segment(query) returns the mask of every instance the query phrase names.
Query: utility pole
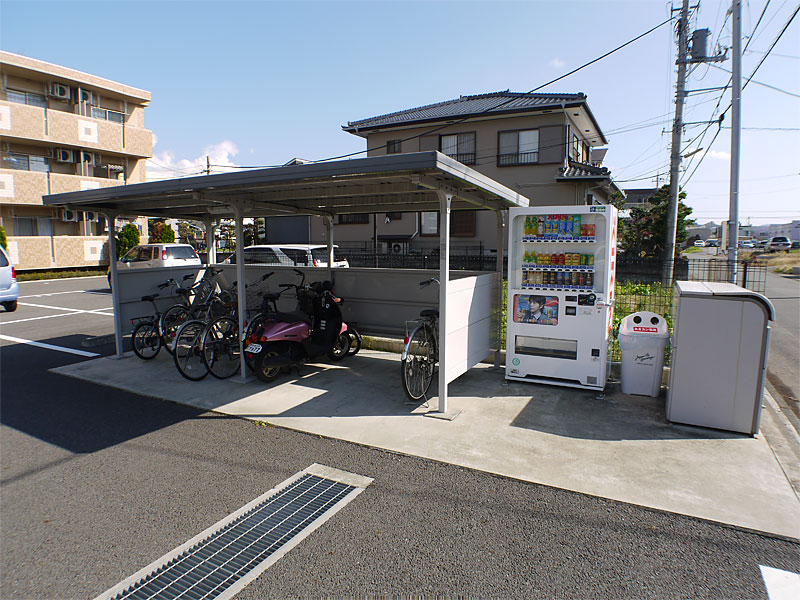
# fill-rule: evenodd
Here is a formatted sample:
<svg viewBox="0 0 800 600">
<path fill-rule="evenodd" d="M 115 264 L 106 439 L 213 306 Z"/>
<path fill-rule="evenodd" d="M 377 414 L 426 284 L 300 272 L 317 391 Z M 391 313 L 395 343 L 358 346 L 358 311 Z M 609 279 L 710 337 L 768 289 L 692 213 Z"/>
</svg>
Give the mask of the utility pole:
<svg viewBox="0 0 800 600">
<path fill-rule="evenodd" d="M 208 175 L 210 175 L 210 160 L 208 154 L 207 156 L 207 165 L 205 170 L 205 174 Z"/>
<path fill-rule="evenodd" d="M 737 283 L 737 260 L 739 208 L 739 177 L 741 129 L 741 0 L 732 0 L 732 27 L 733 31 L 732 56 L 732 113 L 731 138 L 730 191 L 730 197 L 728 229 L 728 279 L 730 283 Z"/>
<path fill-rule="evenodd" d="M 675 113 L 673 125 L 670 165 L 670 189 L 668 218 L 665 238 L 664 261 L 662 280 L 665 286 L 672 286 L 676 239 L 678 207 L 679 181 L 679 172 L 681 157 L 681 141 L 683 125 L 683 110 L 684 106 L 688 48 L 688 26 L 689 0 L 683 0 L 678 23 L 678 52 L 677 63 L 678 69 L 676 90 Z"/>
</svg>

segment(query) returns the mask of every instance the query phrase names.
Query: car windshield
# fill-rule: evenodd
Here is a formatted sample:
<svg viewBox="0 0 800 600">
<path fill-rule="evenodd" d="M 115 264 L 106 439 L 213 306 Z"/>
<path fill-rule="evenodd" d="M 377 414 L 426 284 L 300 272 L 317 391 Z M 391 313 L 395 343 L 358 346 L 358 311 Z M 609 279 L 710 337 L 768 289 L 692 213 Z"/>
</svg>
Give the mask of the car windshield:
<svg viewBox="0 0 800 600">
<path fill-rule="evenodd" d="M 140 248 L 138 246 L 131 249 L 125 254 L 121 260 L 129 262 L 135 260 L 138 255 Z"/>
<path fill-rule="evenodd" d="M 312 255 L 315 261 L 323 263 L 327 263 L 328 256 L 327 255 L 327 248 L 317 248 L 312 250 Z M 336 260 L 336 256 L 334 251 L 334 263 Z"/>
<path fill-rule="evenodd" d="M 187 246 L 178 246 L 176 247 L 171 247 L 167 249 L 168 253 L 171 258 L 180 259 L 193 259 L 198 257 L 193 247 Z"/>
</svg>

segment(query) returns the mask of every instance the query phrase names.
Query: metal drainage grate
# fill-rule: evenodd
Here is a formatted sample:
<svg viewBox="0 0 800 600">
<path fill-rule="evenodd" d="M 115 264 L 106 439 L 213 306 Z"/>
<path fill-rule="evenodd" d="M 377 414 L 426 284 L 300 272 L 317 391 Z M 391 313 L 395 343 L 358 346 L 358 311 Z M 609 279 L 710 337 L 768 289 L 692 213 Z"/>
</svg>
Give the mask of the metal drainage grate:
<svg viewBox="0 0 800 600">
<path fill-rule="evenodd" d="M 189 600 L 230 598 L 366 488 L 372 479 L 315 464 L 256 499 L 178 548 L 99 596 L 96 600 L 184 599 Z"/>
</svg>

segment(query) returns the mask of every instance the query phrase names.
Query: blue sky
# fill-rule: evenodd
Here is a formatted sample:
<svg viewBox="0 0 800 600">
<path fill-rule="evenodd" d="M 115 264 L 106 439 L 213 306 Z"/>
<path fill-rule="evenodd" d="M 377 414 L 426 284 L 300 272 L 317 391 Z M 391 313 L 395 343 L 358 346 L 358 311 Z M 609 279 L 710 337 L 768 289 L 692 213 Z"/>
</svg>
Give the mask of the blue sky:
<svg viewBox="0 0 800 600">
<path fill-rule="evenodd" d="M 215 165 L 278 165 L 296 157 L 317 160 L 366 149 L 363 140 L 340 130 L 349 121 L 469 95 L 501 90 L 528 91 L 633 38 L 668 18 L 671 4 L 654 0 L 578 2 L 574 1 L 480 2 L 453 1 L 357 2 L 234 2 L 158 1 L 57 2 L 0 0 L 0 49 L 91 73 L 150 91 L 154 97 L 145 117 L 157 140 L 148 170 L 154 176 L 195 174 L 204 168 L 207 154 Z M 631 46 L 547 88 L 542 92 L 583 92 L 610 144 L 605 162 L 622 188 L 653 187 L 657 173 L 664 184 L 668 166 L 675 77 L 675 46 L 672 28 L 665 26 Z M 783 93 L 752 82 L 744 91 L 740 214 L 743 222 L 759 224 L 800 219 L 800 20 L 797 16 L 753 79 L 783 89 Z M 730 131 L 723 128 L 710 150 L 708 144 L 717 128 L 713 126 L 701 142 L 692 140 L 705 126 L 689 125 L 683 138 L 685 151 L 700 147 L 683 176 L 690 206 L 699 222 L 728 219 Z M 750 74 L 794 11 L 797 0 L 771 1 L 743 60 L 743 74 Z M 725 17 L 729 2 L 702 0 L 692 19 L 692 28 L 711 28 L 711 42 L 731 45 L 731 19 Z M 705 121 L 720 114 L 714 110 L 721 92 L 691 94 L 687 102 L 686 121 Z M 723 87 L 730 75 L 712 66 L 699 66 L 690 75 L 688 89 Z M 767 0 L 743 1 L 743 31 L 749 37 Z M 725 93 L 719 107 L 726 108 L 731 96 Z M 730 60 L 719 65 L 730 70 Z"/>
</svg>

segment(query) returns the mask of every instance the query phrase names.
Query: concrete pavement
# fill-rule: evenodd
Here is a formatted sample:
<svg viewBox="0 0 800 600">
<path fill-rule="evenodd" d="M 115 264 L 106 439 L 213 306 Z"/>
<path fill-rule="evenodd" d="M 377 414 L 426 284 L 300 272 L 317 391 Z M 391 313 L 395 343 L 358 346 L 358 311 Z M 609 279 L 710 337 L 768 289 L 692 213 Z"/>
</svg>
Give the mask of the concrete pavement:
<svg viewBox="0 0 800 600">
<path fill-rule="evenodd" d="M 505 476 L 794 538 L 800 538 L 800 501 L 766 439 L 781 411 L 765 410 L 761 433 L 756 437 L 670 424 L 665 421 L 664 399 L 624 395 L 611 383 L 604 398 L 593 392 L 505 381 L 502 372 L 483 364 L 474 368 L 450 385 L 449 407 L 461 414 L 453 421 L 423 418 L 429 407 L 406 405 L 400 383 L 398 355 L 364 349 L 360 354 L 335 365 L 309 365 L 267 386 L 254 379 L 246 383 L 208 377 L 199 383 L 182 379 L 165 351 L 152 361 L 141 361 L 130 353 L 121 358 L 107 357 L 59 367 L 54 372 L 141 394 L 315 434 L 454 464 Z"/>
</svg>

